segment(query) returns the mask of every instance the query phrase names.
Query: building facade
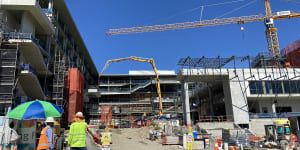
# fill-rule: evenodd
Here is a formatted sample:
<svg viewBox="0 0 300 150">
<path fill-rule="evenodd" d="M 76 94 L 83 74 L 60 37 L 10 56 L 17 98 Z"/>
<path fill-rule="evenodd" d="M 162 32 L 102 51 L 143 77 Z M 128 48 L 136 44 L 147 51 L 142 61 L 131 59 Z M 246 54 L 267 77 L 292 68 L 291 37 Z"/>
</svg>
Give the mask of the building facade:
<svg viewBox="0 0 300 150">
<path fill-rule="evenodd" d="M 83 75 L 85 81 L 84 88 L 86 89 L 91 85 L 97 85 L 98 72 L 81 37 L 79 32 L 65 3 L 64 0 L 4 0 L 0 2 L 0 20 L 1 24 L 0 28 L 1 48 L 0 53 L 1 57 L 0 70 L 0 112 L 3 116 L 9 106 L 14 106 L 22 102 L 37 99 L 50 101 L 62 107 L 66 106 L 66 100 L 67 86 L 65 81 L 69 68 L 78 68 Z"/>
<path fill-rule="evenodd" d="M 300 100 L 299 102 L 300 94 L 300 68 L 248 68 L 246 69 L 184 69 L 179 73 L 180 79 L 183 84 L 193 84 L 193 88 L 189 88 L 185 87 L 183 91 L 189 91 L 184 100 L 185 104 L 189 106 L 186 113 L 190 112 L 192 120 L 206 120 L 205 116 L 209 118 L 216 117 L 220 118 L 222 116 L 224 120 L 231 121 L 243 127 L 249 127 L 250 120 L 256 118 L 273 118 L 282 117 L 284 118 L 293 115 L 300 114 Z M 192 106 L 196 103 L 195 107 Z"/>
<path fill-rule="evenodd" d="M 96 124 L 100 122 L 101 110 L 101 106 L 112 106 L 112 119 L 116 121 L 116 123 L 120 121 L 133 121 L 139 119 L 143 116 L 148 117 L 157 115 L 159 112 L 159 108 L 158 97 L 157 93 L 155 75 L 153 71 L 129 71 L 129 74 L 102 75 L 99 80 L 99 88 L 101 95 L 96 104 L 96 100 L 93 100 L 94 103 L 89 103 L 89 114 L 91 122 Z M 158 71 L 161 88 L 162 99 L 163 109 L 164 114 L 171 114 L 174 116 L 182 116 L 182 104 L 180 94 L 180 82 L 177 81 L 175 71 Z"/>
</svg>

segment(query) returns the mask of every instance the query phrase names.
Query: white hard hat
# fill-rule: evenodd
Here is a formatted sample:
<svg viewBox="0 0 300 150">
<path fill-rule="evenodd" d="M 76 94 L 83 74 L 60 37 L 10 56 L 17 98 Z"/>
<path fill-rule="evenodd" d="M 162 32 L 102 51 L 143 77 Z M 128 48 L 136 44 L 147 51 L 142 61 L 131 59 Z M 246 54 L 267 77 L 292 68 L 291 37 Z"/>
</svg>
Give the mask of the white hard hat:
<svg viewBox="0 0 300 150">
<path fill-rule="evenodd" d="M 48 117 L 45 122 L 47 123 L 50 122 L 55 122 L 54 118 L 52 117 Z"/>
<path fill-rule="evenodd" d="M 85 118 L 84 117 L 82 112 L 81 112 L 77 112 L 75 115 L 75 117 Z"/>
</svg>

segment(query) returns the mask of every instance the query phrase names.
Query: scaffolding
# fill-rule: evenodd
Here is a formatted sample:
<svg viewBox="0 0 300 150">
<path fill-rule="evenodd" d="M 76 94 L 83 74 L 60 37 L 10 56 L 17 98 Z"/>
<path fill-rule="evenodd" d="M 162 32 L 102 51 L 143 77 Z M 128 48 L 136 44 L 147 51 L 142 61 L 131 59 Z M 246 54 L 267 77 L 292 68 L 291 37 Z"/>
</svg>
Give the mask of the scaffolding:
<svg viewBox="0 0 300 150">
<path fill-rule="evenodd" d="M 9 40 L 5 38 L 4 35 L 6 24 L 6 20 L 4 16 L 3 12 L 0 12 L 0 106 L 1 104 L 0 111 L 1 115 L 5 115 L 9 107 L 13 107 L 15 104 L 14 105 L 15 93 L 15 88 L 17 84 L 17 73 L 19 58 L 18 51 L 19 47 L 17 42 L 13 43 L 7 41 Z"/>
<path fill-rule="evenodd" d="M 60 51 L 57 51 L 55 54 L 53 73 L 53 84 L 52 99 L 58 107 L 65 108 L 67 101 L 66 102 L 68 90 L 66 84 L 66 79 L 68 72 L 69 68 L 69 64 L 67 59 L 65 55 Z"/>
<path fill-rule="evenodd" d="M 127 121 L 133 121 L 137 119 L 141 119 L 145 114 L 147 119 L 147 117 L 155 116 L 159 111 L 159 100 L 157 96 L 156 90 L 155 81 L 152 76 L 145 77 L 143 76 L 127 76 L 125 77 L 121 75 L 120 77 L 116 76 L 108 77 L 110 76 L 105 76 L 100 79 L 103 79 L 99 81 L 100 85 L 100 91 L 102 95 L 99 99 L 99 103 L 90 105 L 89 108 L 94 108 L 87 111 L 92 115 L 90 116 L 95 116 L 99 115 L 97 107 L 105 105 L 111 105 L 113 109 L 113 119 L 118 120 Z M 169 114 L 180 116 L 182 115 L 181 94 L 178 90 L 180 88 L 175 76 L 166 77 L 162 76 L 160 78 L 161 83 L 162 97 L 162 104 L 163 110 L 165 114 Z M 97 122 L 96 119 L 92 121 Z"/>
<path fill-rule="evenodd" d="M 4 42 L 3 41 L 1 46 L 0 53 L 0 103 L 4 104 L 9 107 L 14 105 L 14 97 L 15 89 L 17 82 L 16 78 L 18 62 L 18 44 L 16 43 L 12 44 Z M 0 112 L 6 112 L 2 110 L 1 110 Z"/>
</svg>

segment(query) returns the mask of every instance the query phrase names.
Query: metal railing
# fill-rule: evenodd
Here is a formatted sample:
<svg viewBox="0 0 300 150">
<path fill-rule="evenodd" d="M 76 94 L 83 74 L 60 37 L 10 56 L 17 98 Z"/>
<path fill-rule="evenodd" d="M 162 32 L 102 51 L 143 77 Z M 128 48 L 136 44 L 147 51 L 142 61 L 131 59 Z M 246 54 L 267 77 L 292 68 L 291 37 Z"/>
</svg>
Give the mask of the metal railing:
<svg viewBox="0 0 300 150">
<path fill-rule="evenodd" d="M 42 9 L 43 12 L 47 14 L 47 13 L 51 13 L 52 15 L 53 11 L 52 9 Z"/>
<path fill-rule="evenodd" d="M 109 85 L 122 84 L 130 84 L 130 81 L 128 80 L 116 80 L 112 81 L 100 81 L 100 85 Z"/>
<path fill-rule="evenodd" d="M 263 118 L 286 118 L 296 116 L 300 116 L 300 112 L 291 112 L 289 113 L 249 113 L 249 115 L 250 119 Z"/>
<path fill-rule="evenodd" d="M 128 80 L 111 80 L 107 81 L 109 80 L 102 81 L 104 80 L 100 81 L 100 86 L 101 84 L 103 85 L 107 85 L 122 84 L 131 84 L 129 83 L 134 84 L 141 84 L 151 81 L 150 79 L 148 80 L 130 80 L 132 81 Z"/>
<path fill-rule="evenodd" d="M 18 53 L 16 49 L 12 50 L 13 49 L 6 50 L 8 49 L 1 49 L 0 52 L 0 56 L 1 60 L 0 62 L 0 66 L 16 66 L 17 64 L 17 60 L 16 62 L 17 57 L 17 53 Z"/>
<path fill-rule="evenodd" d="M 233 119 L 232 115 L 221 115 L 219 116 L 200 116 L 200 120 L 197 120 L 195 121 L 200 123 L 203 122 L 222 122 L 229 121 L 233 121 L 232 117 Z"/>
<path fill-rule="evenodd" d="M 151 84 L 151 80 L 145 80 L 145 82 L 142 82 L 138 84 L 131 88 L 129 87 L 116 87 L 104 88 L 106 89 L 102 88 L 99 90 L 102 92 L 134 92 L 139 89 L 144 88 L 148 85 Z"/>
<path fill-rule="evenodd" d="M 22 71 L 27 71 L 32 73 L 36 75 L 36 72 L 35 67 L 34 69 L 31 65 L 27 64 L 23 64 L 22 69 Z"/>
<path fill-rule="evenodd" d="M 31 40 L 36 44 L 42 48 L 46 51 L 46 47 L 45 44 L 38 39 L 34 37 L 35 36 L 31 33 L 3 33 L 4 40 Z"/>
</svg>

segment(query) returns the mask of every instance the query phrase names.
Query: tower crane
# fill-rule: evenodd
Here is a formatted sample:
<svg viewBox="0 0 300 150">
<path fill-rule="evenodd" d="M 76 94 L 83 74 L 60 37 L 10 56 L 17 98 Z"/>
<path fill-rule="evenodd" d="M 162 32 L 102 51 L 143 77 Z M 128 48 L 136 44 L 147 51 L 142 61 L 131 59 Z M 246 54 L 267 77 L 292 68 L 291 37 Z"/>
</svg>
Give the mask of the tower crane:
<svg viewBox="0 0 300 150">
<path fill-rule="evenodd" d="M 153 59 L 152 58 L 148 59 L 144 59 L 140 57 L 131 56 L 127 58 L 113 59 L 107 61 L 104 67 L 100 73 L 99 76 L 99 80 L 102 75 L 104 71 L 108 66 L 110 63 L 115 62 L 128 61 L 130 60 L 142 62 L 146 62 L 151 64 L 154 72 L 156 76 L 155 79 L 157 83 L 156 84 L 157 91 L 159 103 L 159 114 L 157 115 L 161 116 L 163 115 L 162 100 L 161 92 L 160 83 L 158 72 L 155 64 Z"/>
<path fill-rule="evenodd" d="M 292 13 L 289 11 L 279 12 L 275 15 L 273 15 L 269 1 L 270 0 L 264 0 L 265 6 L 265 15 L 259 14 L 261 15 L 255 15 L 245 16 L 226 18 L 207 20 L 186 22 L 180 23 L 168 24 L 148 26 L 134 27 L 127 28 L 109 29 L 109 31 L 105 33 L 108 35 L 124 34 L 137 33 L 147 32 L 162 31 L 179 29 L 196 28 L 201 27 L 214 26 L 230 24 L 242 24 L 248 22 L 260 21 L 264 21 L 265 22 L 266 30 L 265 32 L 267 41 L 267 46 L 269 53 L 270 56 L 276 57 L 280 57 L 280 50 L 277 33 L 277 28 L 274 27 L 274 23 L 273 20 L 286 19 L 295 18 L 300 17 L 300 13 Z"/>
</svg>

